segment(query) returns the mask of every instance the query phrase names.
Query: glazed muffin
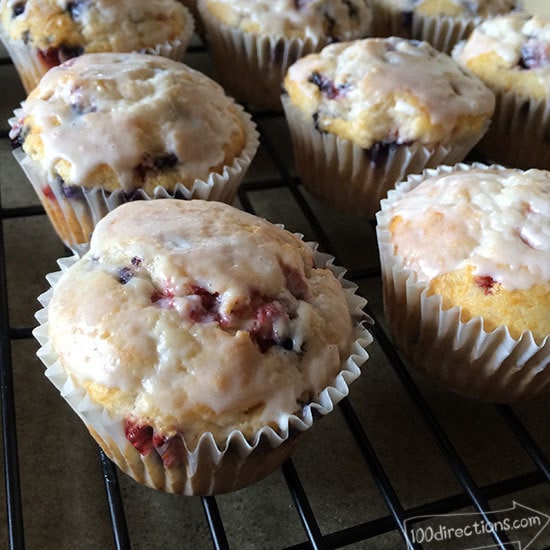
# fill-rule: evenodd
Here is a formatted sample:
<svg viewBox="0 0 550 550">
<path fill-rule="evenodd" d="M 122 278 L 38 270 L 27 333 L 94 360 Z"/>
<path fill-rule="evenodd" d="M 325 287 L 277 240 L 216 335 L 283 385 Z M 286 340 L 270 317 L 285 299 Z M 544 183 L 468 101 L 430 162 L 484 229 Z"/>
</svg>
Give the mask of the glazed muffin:
<svg viewBox="0 0 550 550">
<path fill-rule="evenodd" d="M 366 0 L 339 0 L 298 2 L 291 0 L 198 0 L 198 8 L 207 32 L 210 49 L 223 86 L 238 100 L 258 108 L 280 110 L 281 83 L 288 66 L 301 56 L 319 50 L 328 43 L 351 40 L 369 36 L 371 17 L 370 8 Z"/>
<path fill-rule="evenodd" d="M 88 253 L 68 268 L 53 285 L 43 323 L 37 335 L 44 345 L 41 354 L 50 370 L 64 373 L 62 384 L 73 384 L 76 392 L 90 401 L 90 415 L 83 418 L 94 437 L 113 461 L 140 482 L 165 491 L 190 494 L 210 494 L 236 489 L 259 479 L 280 465 L 295 445 L 297 436 L 310 428 L 314 416 L 327 414 L 347 392 L 347 385 L 359 375 L 358 365 L 367 357 L 358 340 L 364 345 L 371 339 L 358 322 L 364 301 L 353 295 L 354 290 L 301 239 L 280 227 L 220 202 L 168 200 L 131 202 L 114 210 L 97 225 Z M 68 399 L 78 411 L 79 399 L 69 392 Z"/>
<path fill-rule="evenodd" d="M 187 8 L 175 0 L 99 0 L 91 2 L 80 0 L 73 1 L 43 0 L 6 0 L 0 6 L 0 35 L 19 73 L 27 93 L 33 89 L 46 71 L 68 59 L 87 53 L 140 51 L 162 55 L 180 60 L 183 56 L 194 27 L 193 18 Z"/>
<path fill-rule="evenodd" d="M 483 23 L 473 31 L 468 40 L 458 45 L 453 52 L 453 57 L 463 66 L 479 77 L 496 94 L 497 102 L 493 125 L 478 147 L 483 154 L 501 163 L 526 169 L 532 167 L 550 169 L 550 62 L 550 20 L 541 16 L 530 16 L 526 14 L 515 14 L 493 18 Z"/>
<path fill-rule="evenodd" d="M 305 56 L 290 67 L 284 81 L 285 94 L 283 101 L 293 143 L 297 171 L 306 187 L 316 196 L 344 211 L 364 215 L 373 215 L 378 209 L 380 200 L 393 185 L 409 174 L 443 163 L 451 164 L 461 161 L 486 130 L 494 108 L 494 95 L 479 79 L 467 73 L 448 55 L 439 52 L 427 43 L 391 37 L 384 39 L 367 39 L 326 46 L 320 53 Z"/>
<path fill-rule="evenodd" d="M 88 242 L 94 226 L 101 217 L 121 203 L 138 198 L 166 197 L 211 199 L 232 202 L 237 188 L 258 147 L 257 134 L 249 116 L 213 80 L 179 62 L 158 56 L 134 53 L 99 53 L 80 56 L 50 70 L 15 114 L 10 135 L 20 161 L 61 238 L 68 246 Z"/>
<path fill-rule="evenodd" d="M 372 0 L 375 25 L 373 31 L 373 36 L 398 36 L 428 41 L 438 49 L 449 54 L 456 43 L 468 36 L 476 25 L 487 18 L 521 9 L 522 3 L 517 0 L 480 0 L 472 2 L 471 0 Z"/>
<path fill-rule="evenodd" d="M 534 396 L 550 389 L 549 349 L 550 319 L 548 313 L 550 306 L 550 172 L 533 169 L 527 171 L 475 164 L 445 167 L 412 177 L 389 194 L 377 216 L 377 229 L 383 276 L 385 312 L 395 341 L 411 364 L 453 391 L 484 400 L 505 402 Z"/>
</svg>

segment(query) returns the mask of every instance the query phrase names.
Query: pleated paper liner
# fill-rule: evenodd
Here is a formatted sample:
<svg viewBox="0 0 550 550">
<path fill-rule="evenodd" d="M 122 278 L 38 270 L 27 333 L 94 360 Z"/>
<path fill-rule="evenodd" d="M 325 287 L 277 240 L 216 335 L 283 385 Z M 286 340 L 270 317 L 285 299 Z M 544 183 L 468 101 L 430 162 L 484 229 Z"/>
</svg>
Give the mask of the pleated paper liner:
<svg viewBox="0 0 550 550">
<path fill-rule="evenodd" d="M 292 104 L 288 96 L 283 96 L 282 101 L 291 136 L 296 170 L 304 186 L 315 196 L 328 205 L 345 213 L 372 218 L 379 209 L 381 201 L 397 182 L 402 181 L 408 174 L 419 173 L 426 168 L 431 168 L 443 164 L 454 164 L 463 160 L 486 131 L 487 125 L 480 133 L 469 138 L 446 145 L 436 145 L 429 147 L 418 144 L 391 146 L 385 149 L 368 151 L 349 140 L 342 139 L 332 134 L 318 131 L 299 109 Z"/>
<path fill-rule="evenodd" d="M 288 458 L 301 437 L 318 419 L 330 413 L 338 402 L 349 394 L 349 386 L 361 373 L 360 366 L 369 358 L 365 348 L 373 341 L 371 335 L 362 324 L 365 319 L 363 309 L 367 301 L 356 294 L 357 287 L 343 278 L 345 270 L 332 265 L 333 258 L 327 255 L 315 252 L 316 265 L 331 269 L 341 282 L 354 320 L 354 341 L 350 349 L 350 354 L 331 384 L 327 387 L 297 414 L 283 414 L 277 429 L 267 426 L 263 427 L 250 439 L 246 439 L 241 431 L 234 430 L 223 443 L 218 443 L 211 433 L 203 433 L 195 448 L 189 448 L 182 437 L 183 458 L 180 464 L 173 467 L 165 467 L 160 457 L 154 453 L 144 457 L 130 444 L 125 435 L 123 418 L 112 418 L 106 409 L 92 400 L 86 390 L 67 375 L 51 345 L 48 333 L 48 306 L 56 283 L 64 272 L 79 259 L 75 256 L 58 260 L 61 270 L 46 276 L 52 288 L 38 298 L 44 308 L 35 314 L 40 324 L 33 333 L 41 346 L 37 354 L 46 367 L 45 374 L 84 423 L 91 434 L 107 455 L 120 469 L 138 482 L 152 488 L 166 492 L 189 495 L 207 495 L 223 493 L 236 490 L 261 480 L 280 466 Z"/>
<path fill-rule="evenodd" d="M 225 24 L 212 15 L 204 4 L 199 0 L 198 7 L 206 32 L 210 51 L 222 84 L 229 94 L 239 101 L 255 108 L 276 111 L 282 111 L 280 99 L 283 78 L 289 66 L 299 58 L 320 50 L 326 43 L 309 38 L 264 36 L 245 32 Z"/>
<path fill-rule="evenodd" d="M 503 403 L 532 398 L 550 392 L 550 338 L 546 337 L 543 342 L 536 342 L 531 331 L 527 330 L 517 339 L 512 337 L 505 325 L 489 332 L 485 330 L 482 317 L 475 317 L 465 322 L 461 320 L 461 307 L 443 309 L 441 296 L 428 294 L 428 284 L 417 281 L 413 272 L 405 267 L 403 258 L 395 255 L 388 226 L 389 220 L 388 211 L 394 201 L 428 177 L 447 172 L 475 168 L 504 169 L 500 166 L 489 166 L 476 163 L 472 165 L 443 166 L 436 170 L 427 170 L 423 175 L 413 175 L 388 194 L 377 217 L 377 232 L 381 261 L 385 315 L 395 343 L 411 365 L 439 384 L 452 391 L 478 400 Z"/>
<path fill-rule="evenodd" d="M 478 151 L 495 162 L 523 169 L 536 168 L 550 170 L 550 101 L 532 99 L 510 91 L 502 91 L 494 90 L 496 97 L 496 106 L 491 125 L 488 131 L 475 148 Z"/>
</svg>

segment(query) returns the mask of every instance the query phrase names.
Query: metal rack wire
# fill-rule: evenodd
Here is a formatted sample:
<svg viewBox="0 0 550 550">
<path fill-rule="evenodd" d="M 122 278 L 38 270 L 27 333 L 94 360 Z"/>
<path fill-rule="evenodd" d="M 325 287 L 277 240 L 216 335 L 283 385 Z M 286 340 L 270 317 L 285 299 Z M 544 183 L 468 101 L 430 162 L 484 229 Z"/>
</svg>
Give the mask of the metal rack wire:
<svg viewBox="0 0 550 550">
<path fill-rule="evenodd" d="M 550 463 L 526 427 L 511 407 L 497 404 L 496 409 L 508 426 L 509 436 L 517 440 L 533 463 L 533 470 L 486 485 L 479 485 L 464 462 L 438 417 L 429 404 L 373 312 L 369 307 L 368 313 L 376 320 L 371 332 L 408 397 L 461 488 L 460 492 L 413 507 L 406 507 L 392 484 L 384 463 L 379 457 L 366 429 L 348 398 L 339 404 L 339 410 L 362 458 L 379 492 L 378 496 L 387 508 L 387 514 L 338 530 L 323 533 L 298 472 L 290 459 L 281 469 L 288 488 L 289 500 L 295 507 L 303 528 L 303 541 L 290 547 L 294 550 L 310 548 L 319 549 L 338 548 L 355 544 L 357 548 L 377 548 L 375 538 L 385 533 L 396 532 L 401 535 L 404 547 L 421 548 L 421 544 L 413 544 L 408 538 L 405 521 L 419 516 L 447 514 L 472 506 L 487 522 L 496 520 L 489 501 L 535 486 L 547 487 L 550 480 Z M 6 269 L 7 257 L 2 223 L 0 227 L 0 351 L 1 406 L 8 542 L 9 548 L 18 550 L 25 547 L 25 526 L 21 492 L 11 351 L 12 341 L 32 338 L 31 327 L 14 327 L 10 324 Z M 310 226 L 322 249 L 337 257 L 337 253 L 324 226 L 301 189 L 299 181 L 292 177 L 287 161 L 265 133 L 261 132 L 261 149 L 276 167 L 279 177 L 268 181 L 246 180 L 239 192 L 240 203 L 247 211 L 254 212 L 253 194 L 272 189 L 285 189 Z M 105 485 L 107 505 L 112 526 L 114 548 L 130 549 L 133 534 L 129 530 L 125 515 L 125 501 L 121 491 L 116 468 L 100 450 L 99 456 Z M 201 499 L 206 522 L 214 549 L 230 548 L 223 519 L 215 496 Z M 33 206 L 22 208 L 0 208 L 1 220 L 45 215 L 42 208 Z M 348 273 L 349 278 L 359 283 L 380 277 L 378 269 L 359 269 Z M 514 547 L 506 534 L 494 532 L 492 536 L 495 548 L 505 549 Z M 278 116 L 266 113 L 254 113 L 260 129 L 262 122 Z M 532 549 L 550 546 L 550 532 L 545 539 L 538 541 L 543 545 Z M 194 51 L 202 54 L 205 50 L 200 47 Z M 259 540 L 257 548 L 265 547 Z M 5 132 L 0 139 L 8 140 Z"/>
</svg>

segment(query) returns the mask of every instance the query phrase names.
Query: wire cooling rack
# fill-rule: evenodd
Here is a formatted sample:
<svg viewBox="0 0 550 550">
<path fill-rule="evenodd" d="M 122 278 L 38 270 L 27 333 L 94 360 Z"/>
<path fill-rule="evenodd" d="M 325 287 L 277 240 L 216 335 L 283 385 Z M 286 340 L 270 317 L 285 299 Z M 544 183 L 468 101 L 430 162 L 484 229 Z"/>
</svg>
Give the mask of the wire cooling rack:
<svg viewBox="0 0 550 550">
<path fill-rule="evenodd" d="M 373 225 L 367 221 L 339 215 L 309 196 L 294 175 L 288 135 L 283 115 L 259 112 L 253 113 L 261 135 L 260 151 L 238 194 L 238 206 L 269 219 L 320 243 L 320 248 L 336 257 L 336 263 L 349 267 L 348 278 L 355 281 L 369 301 L 367 312 L 376 320 L 371 330 L 375 340 L 364 373 L 334 413 L 323 419 L 280 471 L 257 485 L 267 484 L 262 492 L 253 487 L 219 497 L 177 497 L 185 502 L 200 501 L 203 514 L 200 529 L 177 530 L 172 523 L 161 526 L 164 548 L 284 548 L 291 549 L 360 548 L 519 548 L 541 549 L 550 547 L 550 527 L 544 527 L 550 511 L 550 466 L 545 454 L 549 451 L 548 400 L 514 406 L 482 404 L 450 394 L 419 377 L 404 364 L 386 331 L 381 302 L 380 273 Z M 13 294 L 18 284 L 10 278 L 13 265 L 33 267 L 33 258 L 21 257 L 5 228 L 11 221 L 46 218 L 39 205 L 1 206 L 0 246 L 1 404 L 5 484 L 5 527 L 0 546 L 21 550 L 30 539 L 41 548 L 98 548 L 95 542 L 75 544 L 70 535 L 63 543 L 53 542 L 47 530 L 48 520 L 61 514 L 63 493 L 50 503 L 50 510 L 43 511 L 43 502 L 25 498 L 25 488 L 44 477 L 54 488 L 66 473 L 54 469 L 21 474 L 17 426 L 34 413 L 22 394 L 25 386 L 14 383 L 13 343 L 32 340 L 30 324 L 18 326 L 10 320 L 20 301 Z M 110 531 L 113 548 L 159 548 L 159 535 L 137 519 L 142 503 L 154 498 L 164 509 L 153 517 L 156 524 L 181 503 L 146 488 L 137 503 L 133 496 L 131 484 L 100 450 L 98 472 L 89 472 L 90 478 L 103 478 L 106 498 L 104 522 L 93 529 Z M 499 530 L 462 540 L 441 530 L 441 524 L 459 515 L 496 524 L 510 511 L 520 507 L 539 519 L 529 530 Z M 212 69 L 206 49 L 199 43 L 190 49 L 186 62 L 208 73 Z M 17 170 L 5 154 L 0 167 L 1 187 Z M 77 488 L 82 502 L 91 498 L 87 479 Z M 28 359 L 23 367 L 36 371 L 42 368 L 37 359 Z M 0 59 L 2 73 L 14 71 L 7 56 Z M 439 518 L 439 540 L 434 525 L 428 527 L 426 516 Z M 6 82 L 0 85 L 2 102 L 10 95 Z M 6 128 L 0 136 L 3 151 L 9 147 Z M 44 534 L 33 532 L 42 516 Z M 50 427 L 58 419 L 47 419 Z M 57 453 L 67 452 L 62 445 Z M 30 446 L 24 441 L 25 454 Z M 82 431 L 77 437 L 89 437 Z"/>
</svg>

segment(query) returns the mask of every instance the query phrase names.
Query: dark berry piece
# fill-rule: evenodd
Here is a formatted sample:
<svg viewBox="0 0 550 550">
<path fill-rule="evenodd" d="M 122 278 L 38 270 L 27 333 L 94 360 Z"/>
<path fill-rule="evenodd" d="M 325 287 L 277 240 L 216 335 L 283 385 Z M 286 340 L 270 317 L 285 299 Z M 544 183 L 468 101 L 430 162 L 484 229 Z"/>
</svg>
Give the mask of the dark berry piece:
<svg viewBox="0 0 550 550">
<path fill-rule="evenodd" d="M 202 307 L 205 309 L 210 311 L 217 305 L 219 294 L 217 293 L 211 293 L 205 289 L 197 286 L 192 286 L 192 294 L 200 296 Z"/>
<path fill-rule="evenodd" d="M 282 322 L 288 322 L 289 318 L 281 303 L 277 301 L 273 301 L 266 304 L 261 305 L 256 311 L 254 322 L 250 333 L 251 337 L 258 345 L 262 353 L 268 352 L 269 348 L 275 345 L 281 345 L 287 338 L 278 332 L 276 325 Z"/>
<path fill-rule="evenodd" d="M 347 92 L 349 88 L 349 84 L 343 84 L 336 86 L 334 82 L 323 75 L 315 70 L 307 80 L 317 86 L 322 93 L 326 95 L 330 99 L 337 99 L 343 96 Z"/>
<path fill-rule="evenodd" d="M 292 351 L 294 347 L 294 343 L 292 339 L 290 338 L 286 338 L 281 344 L 281 346 L 285 349 L 289 351 Z"/>
<path fill-rule="evenodd" d="M 62 45 L 59 49 L 59 62 L 62 63 L 70 59 L 81 56 L 84 52 L 84 48 L 81 46 L 68 46 Z"/>
<path fill-rule="evenodd" d="M 294 2 L 296 9 L 301 10 L 305 8 L 310 2 L 312 0 L 294 0 Z"/>
<path fill-rule="evenodd" d="M 62 45 L 58 48 L 52 47 L 45 50 L 38 50 L 38 54 L 45 64 L 50 68 L 54 67 L 72 58 L 80 56 L 84 53 L 84 48 L 81 46 L 70 46 Z"/>
<path fill-rule="evenodd" d="M 72 103 L 71 105 L 71 109 L 74 114 L 80 116 L 80 115 L 84 115 L 92 112 L 96 112 L 97 109 L 93 107 L 87 106 L 82 105 L 84 104 L 78 103 Z"/>
<path fill-rule="evenodd" d="M 161 448 L 165 445 L 168 440 L 169 439 L 165 436 L 156 432 L 153 435 L 153 444 L 156 449 Z"/>
<path fill-rule="evenodd" d="M 178 163 L 178 157 L 172 153 L 168 153 L 167 155 L 155 157 L 153 160 L 153 166 L 157 169 L 161 170 L 173 167 Z"/>
<path fill-rule="evenodd" d="M 134 256 L 133 258 L 132 256 L 131 262 L 134 267 L 139 267 L 143 261 L 142 258 L 138 257 L 139 256 Z"/>
<path fill-rule="evenodd" d="M 26 6 L 26 1 L 21 1 L 15 3 L 12 8 L 12 17 L 14 18 L 24 13 Z"/>
<path fill-rule="evenodd" d="M 125 418 L 124 423 L 125 436 L 128 440 L 143 456 L 147 456 L 155 451 L 162 459 L 165 467 L 178 467 L 182 462 L 185 452 L 183 441 L 178 435 L 172 436 L 167 436 L 157 433 L 149 424 L 141 422 L 131 418 Z"/>
<path fill-rule="evenodd" d="M 83 115 L 88 113 L 97 111 L 97 108 L 91 105 L 85 95 L 81 86 L 76 86 L 71 90 L 70 97 L 70 103 L 72 112 L 76 115 Z"/>
<path fill-rule="evenodd" d="M 172 305 L 174 296 L 173 292 L 167 288 L 161 290 L 155 290 L 150 298 L 153 303 L 160 302 L 164 305 L 169 307 Z"/>
<path fill-rule="evenodd" d="M 23 124 L 18 123 L 13 129 L 10 134 L 10 138 L 12 149 L 16 149 L 23 146 L 25 140 L 29 133 L 30 129 L 29 127 Z"/>
<path fill-rule="evenodd" d="M 125 435 L 128 440 L 142 455 L 147 456 L 154 450 L 153 441 L 153 429 L 150 425 L 131 419 L 125 419 L 124 423 Z"/>
<path fill-rule="evenodd" d="M 319 88 L 320 91 L 324 93 L 330 93 L 335 89 L 331 81 L 330 81 L 319 72 L 315 71 L 311 75 L 308 80 L 310 82 Z"/>
<path fill-rule="evenodd" d="M 200 286 L 195 285 L 190 288 L 189 295 L 192 296 L 197 296 L 200 300 L 200 304 L 197 304 L 197 307 L 190 312 L 190 317 L 193 321 L 202 323 L 211 322 L 219 322 L 220 318 L 218 309 L 219 307 L 219 293 L 212 293 Z"/>
<path fill-rule="evenodd" d="M 519 66 L 523 69 L 536 69 L 544 67 L 550 64 L 550 43 L 533 38 L 529 38 L 523 45 L 521 49 L 521 57 L 519 61 Z"/>
<path fill-rule="evenodd" d="M 58 49 L 53 47 L 46 50 L 38 50 L 38 55 L 46 65 L 50 68 L 59 65 L 59 60 Z"/>
<path fill-rule="evenodd" d="M 63 195 L 69 199 L 74 200 L 78 199 L 83 197 L 83 190 L 80 186 L 76 185 L 69 185 L 63 184 L 62 191 Z"/>
<path fill-rule="evenodd" d="M 70 16 L 72 20 L 77 20 L 81 17 L 83 13 L 86 8 L 87 0 L 72 0 L 67 3 L 66 9 Z"/>
<path fill-rule="evenodd" d="M 477 286 L 481 287 L 486 295 L 493 294 L 494 290 L 494 286 L 497 282 L 490 276 L 475 276 L 474 281 Z"/>
<path fill-rule="evenodd" d="M 81 187 L 76 185 L 68 184 L 63 179 L 59 174 L 55 174 L 54 181 L 58 185 L 60 189 L 62 194 L 67 198 L 72 200 L 84 197 L 83 196 L 83 191 Z"/>
<path fill-rule="evenodd" d="M 154 157 L 147 156 L 147 157 L 143 159 L 141 163 L 134 167 L 133 172 L 139 180 L 144 181 L 147 179 L 149 172 L 157 170 L 157 171 L 171 168 L 175 166 L 179 161 L 178 157 L 172 153 L 165 153 L 167 154 Z"/>
<path fill-rule="evenodd" d="M 118 275 L 118 280 L 122 285 L 126 284 L 133 278 L 134 274 L 133 270 L 128 267 L 124 267 L 119 270 Z"/>
</svg>

